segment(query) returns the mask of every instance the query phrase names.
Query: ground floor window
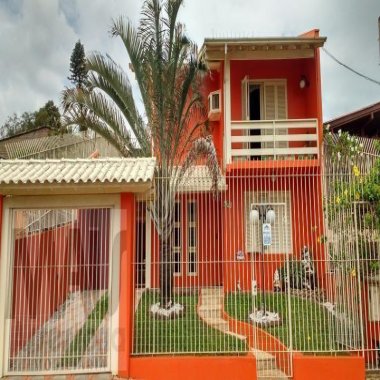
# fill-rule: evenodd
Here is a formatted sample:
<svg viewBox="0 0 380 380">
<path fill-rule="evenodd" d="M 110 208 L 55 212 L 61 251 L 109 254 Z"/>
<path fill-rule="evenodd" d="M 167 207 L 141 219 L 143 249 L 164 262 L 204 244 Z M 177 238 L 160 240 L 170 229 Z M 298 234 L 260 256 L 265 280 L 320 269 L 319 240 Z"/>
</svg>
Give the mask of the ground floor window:
<svg viewBox="0 0 380 380">
<path fill-rule="evenodd" d="M 263 191 L 261 192 L 245 192 L 245 215 L 246 249 L 248 252 L 263 253 L 262 242 L 262 226 L 263 220 L 261 219 L 257 222 L 251 224 L 249 217 L 250 211 L 254 208 L 271 208 L 275 213 L 275 220 L 271 223 L 272 241 L 271 245 L 264 249 L 264 253 L 292 253 L 291 210 L 291 193 L 288 191 Z"/>
<path fill-rule="evenodd" d="M 180 201 L 175 203 L 174 218 L 174 223 L 173 234 L 172 247 L 174 267 L 174 275 L 181 275 L 181 256 L 182 256 L 181 252 L 182 244 L 181 245 L 182 240 L 181 231 L 182 233 L 181 222 L 181 205 Z"/>
<path fill-rule="evenodd" d="M 187 262 L 188 266 L 187 270 L 189 274 L 193 275 L 197 273 L 197 205 L 195 201 L 190 201 L 187 205 L 188 236 L 187 255 L 188 259 Z"/>
</svg>

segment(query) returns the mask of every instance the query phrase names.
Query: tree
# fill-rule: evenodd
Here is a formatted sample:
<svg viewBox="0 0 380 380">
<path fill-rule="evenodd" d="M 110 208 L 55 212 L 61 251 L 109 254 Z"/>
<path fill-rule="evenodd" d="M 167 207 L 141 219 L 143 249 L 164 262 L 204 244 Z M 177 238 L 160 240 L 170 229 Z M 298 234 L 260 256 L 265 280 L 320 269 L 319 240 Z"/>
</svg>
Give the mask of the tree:
<svg viewBox="0 0 380 380">
<path fill-rule="evenodd" d="M 67 78 L 77 87 L 82 88 L 86 85 L 87 79 L 87 75 L 86 60 L 84 48 L 83 44 L 78 40 L 75 45 L 71 55 L 70 62 L 70 69 L 71 75 Z"/>
<path fill-rule="evenodd" d="M 61 115 L 59 110 L 52 100 L 49 100 L 46 104 L 37 111 L 33 112 L 24 112 L 20 117 L 15 113 L 7 118 L 5 122 L 0 129 L 0 138 L 7 138 L 21 133 L 30 131 L 42 127 L 49 127 L 56 133 L 60 133 L 64 132 L 61 123 Z"/>
<path fill-rule="evenodd" d="M 153 148 L 157 161 L 155 172 L 154 198 L 149 207 L 160 240 L 160 308 L 170 309 L 173 302 L 173 283 L 172 246 L 173 214 L 176 192 L 187 171 L 201 158 L 205 159 L 213 179 L 213 191 L 217 189 L 219 170 L 215 149 L 211 137 L 207 135 L 207 119 L 204 101 L 201 94 L 201 82 L 206 69 L 197 54 L 197 48 L 185 35 L 184 26 L 176 20 L 183 0 L 146 0 L 143 5 L 138 29 L 121 17 L 113 21 L 111 34 L 121 39 L 129 56 L 138 86 L 145 113 L 144 117 L 140 113 L 127 75 L 122 68 L 108 56 L 93 52 L 87 59 L 87 66 L 89 70 L 89 90 L 68 89 L 63 94 L 63 103 L 67 125 L 86 125 L 107 139 L 126 157 L 151 156 Z M 81 108 L 86 108 L 86 113 L 81 112 Z"/>
<path fill-rule="evenodd" d="M 47 126 L 51 128 L 56 132 L 60 132 L 62 127 L 61 124 L 61 119 L 60 121 L 61 116 L 58 108 L 51 99 L 45 105 L 38 110 L 35 114 L 34 128 L 42 127 Z"/>
<path fill-rule="evenodd" d="M 15 113 L 7 118 L 3 125 L 1 126 L 0 133 L 0 138 L 4 138 L 11 137 L 17 134 L 29 131 L 34 129 L 34 124 L 35 114 L 30 112 L 25 112 L 20 116 Z"/>
</svg>

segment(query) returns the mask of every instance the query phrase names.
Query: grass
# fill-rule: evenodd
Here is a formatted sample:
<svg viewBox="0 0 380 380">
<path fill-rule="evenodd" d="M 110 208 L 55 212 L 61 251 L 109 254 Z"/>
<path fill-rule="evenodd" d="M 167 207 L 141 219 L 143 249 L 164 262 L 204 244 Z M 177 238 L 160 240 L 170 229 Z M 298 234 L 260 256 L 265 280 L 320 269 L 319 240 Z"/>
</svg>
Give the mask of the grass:
<svg viewBox="0 0 380 380">
<path fill-rule="evenodd" d="M 108 293 L 105 293 L 97 302 L 94 308 L 89 315 L 81 329 L 77 333 L 66 350 L 64 358 L 62 356 L 61 365 L 63 367 L 76 367 L 79 361 L 82 357 L 96 332 L 103 320 L 108 310 Z"/>
<path fill-rule="evenodd" d="M 135 314 L 134 327 L 134 353 L 139 354 L 158 354 L 163 353 L 184 354 L 188 353 L 199 354 L 217 353 L 220 354 L 245 354 L 247 351 L 246 343 L 238 339 L 213 328 L 204 323 L 198 316 L 196 310 L 198 299 L 198 295 L 186 295 L 176 296 L 176 301 L 185 306 L 185 312 L 183 316 L 176 319 L 168 320 L 162 320 L 152 317 L 150 313 L 150 306 L 158 301 L 158 296 L 157 292 L 151 291 L 145 291 L 143 294 Z"/>
<path fill-rule="evenodd" d="M 334 332 L 332 328 L 331 318 L 333 318 L 324 307 L 314 301 L 308 300 L 295 296 L 290 296 L 291 313 L 289 319 L 288 310 L 288 295 L 283 293 L 257 294 L 255 304 L 260 305 L 265 300 L 267 310 L 279 313 L 282 320 L 282 324 L 278 326 L 266 327 L 265 330 L 282 341 L 288 348 L 290 344 L 290 330 L 291 332 L 293 349 L 304 352 L 317 351 L 326 351 L 339 350 L 339 347 L 334 338 Z M 245 321 L 249 321 L 249 314 L 253 312 L 254 308 L 252 295 L 248 293 L 229 293 L 225 299 L 225 310 L 233 317 L 239 320 Z M 290 318 L 291 320 L 291 331 L 290 328 Z"/>
</svg>

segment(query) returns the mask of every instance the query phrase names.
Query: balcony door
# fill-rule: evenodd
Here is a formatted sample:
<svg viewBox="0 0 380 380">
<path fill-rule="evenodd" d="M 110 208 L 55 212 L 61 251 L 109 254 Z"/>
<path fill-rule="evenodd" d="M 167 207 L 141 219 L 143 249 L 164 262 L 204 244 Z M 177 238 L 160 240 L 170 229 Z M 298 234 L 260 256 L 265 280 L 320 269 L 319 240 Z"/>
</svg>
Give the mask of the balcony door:
<svg viewBox="0 0 380 380">
<path fill-rule="evenodd" d="M 251 121 L 268 120 L 274 121 L 276 120 L 287 119 L 286 80 L 251 80 L 246 76 L 242 82 L 242 106 L 243 120 L 253 120 Z M 273 128 L 276 124 L 265 124 L 263 128 L 258 129 L 252 128 L 248 131 L 250 136 L 286 135 L 288 131 L 282 128 Z M 254 149 L 274 148 L 273 141 L 268 141 L 267 137 L 262 139 L 262 141 L 251 142 L 249 148 Z M 287 148 L 287 141 L 280 141 L 276 143 L 276 148 Z M 256 159 L 261 156 L 253 156 L 252 159 Z"/>
</svg>

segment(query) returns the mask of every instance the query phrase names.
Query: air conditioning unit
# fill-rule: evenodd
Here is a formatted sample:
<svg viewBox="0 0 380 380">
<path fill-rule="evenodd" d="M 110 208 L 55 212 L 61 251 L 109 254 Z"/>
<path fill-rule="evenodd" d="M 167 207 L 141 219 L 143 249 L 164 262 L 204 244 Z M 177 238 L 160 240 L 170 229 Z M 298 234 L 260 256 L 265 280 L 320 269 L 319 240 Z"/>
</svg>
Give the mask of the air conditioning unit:
<svg viewBox="0 0 380 380">
<path fill-rule="evenodd" d="M 211 92 L 208 97 L 209 112 L 208 114 L 209 120 L 214 121 L 218 120 L 220 119 L 221 111 L 221 92 L 222 91 L 218 90 L 217 91 Z"/>
</svg>

